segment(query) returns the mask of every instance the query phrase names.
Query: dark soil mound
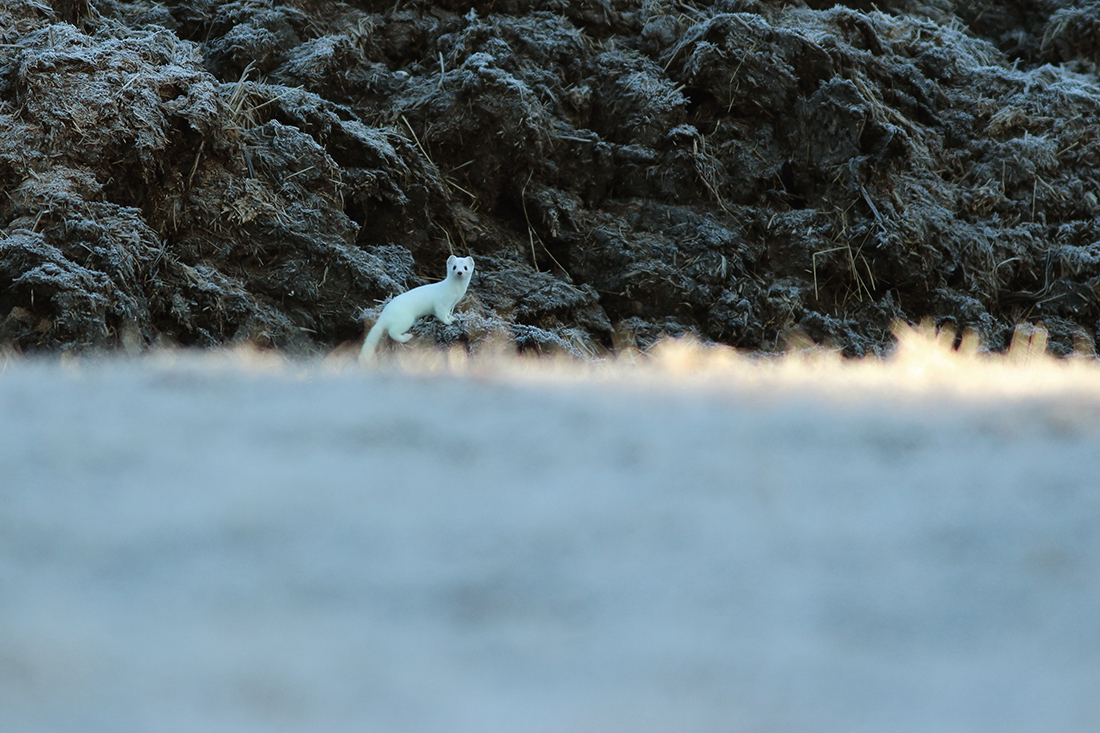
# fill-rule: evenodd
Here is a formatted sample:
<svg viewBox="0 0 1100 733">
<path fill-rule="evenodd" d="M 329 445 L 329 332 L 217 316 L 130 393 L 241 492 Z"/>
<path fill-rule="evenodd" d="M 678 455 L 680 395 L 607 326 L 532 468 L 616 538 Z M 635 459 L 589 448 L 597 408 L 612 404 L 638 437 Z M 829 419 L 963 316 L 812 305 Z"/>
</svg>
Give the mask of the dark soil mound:
<svg viewBox="0 0 1100 733">
<path fill-rule="evenodd" d="M 1043 322 L 1057 353 L 1095 341 L 1100 315 L 1100 35 L 1100 3 L 1041 1 L 982 5 L 981 13 L 936 0 L 867 3 L 631 0 L 452 2 L 228 1 L 8 0 L 0 12 L 0 344 L 23 351 L 244 341 L 308 352 L 362 337 L 362 315 L 393 293 L 441 276 L 448 253 L 473 254 L 479 268 L 456 324 L 421 323 L 423 334 L 442 341 L 509 340 L 519 348 L 585 354 L 685 333 L 751 350 L 774 351 L 795 331 L 858 356 L 890 347 L 890 322 L 926 318 L 976 330 L 996 349 L 1020 322 Z"/>
</svg>

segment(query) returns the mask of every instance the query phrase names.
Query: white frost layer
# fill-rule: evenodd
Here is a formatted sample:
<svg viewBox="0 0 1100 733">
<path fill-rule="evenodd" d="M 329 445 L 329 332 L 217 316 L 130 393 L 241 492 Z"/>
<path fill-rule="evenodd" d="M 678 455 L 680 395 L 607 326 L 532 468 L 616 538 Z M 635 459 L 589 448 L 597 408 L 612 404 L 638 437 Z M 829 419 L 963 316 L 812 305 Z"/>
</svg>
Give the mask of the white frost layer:
<svg viewBox="0 0 1100 733">
<path fill-rule="evenodd" d="M 11 360 L 0 377 L 0 730 L 148 732 L 287 731 L 543 732 L 740 731 L 1096 731 L 1100 718 L 1100 368 L 955 360 L 932 348 L 928 356 L 872 366 L 711 364 L 670 350 L 663 370 L 527 373 L 509 368 L 409 373 L 286 365 L 269 370 L 215 356 L 55 366 Z"/>
</svg>

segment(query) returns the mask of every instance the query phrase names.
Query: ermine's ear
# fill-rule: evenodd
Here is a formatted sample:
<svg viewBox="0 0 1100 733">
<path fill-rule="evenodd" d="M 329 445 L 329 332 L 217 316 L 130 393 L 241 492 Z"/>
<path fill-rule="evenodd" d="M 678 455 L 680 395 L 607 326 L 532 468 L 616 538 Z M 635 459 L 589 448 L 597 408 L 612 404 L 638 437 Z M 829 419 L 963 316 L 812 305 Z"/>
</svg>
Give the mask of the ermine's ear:
<svg viewBox="0 0 1100 733">
<path fill-rule="evenodd" d="M 465 259 L 468 263 L 471 269 L 471 271 L 474 267 L 474 260 L 471 255 L 465 258 Z"/>
<path fill-rule="evenodd" d="M 454 255 L 450 255 L 447 261 L 447 266 L 449 270 L 452 263 L 458 258 Z"/>
</svg>

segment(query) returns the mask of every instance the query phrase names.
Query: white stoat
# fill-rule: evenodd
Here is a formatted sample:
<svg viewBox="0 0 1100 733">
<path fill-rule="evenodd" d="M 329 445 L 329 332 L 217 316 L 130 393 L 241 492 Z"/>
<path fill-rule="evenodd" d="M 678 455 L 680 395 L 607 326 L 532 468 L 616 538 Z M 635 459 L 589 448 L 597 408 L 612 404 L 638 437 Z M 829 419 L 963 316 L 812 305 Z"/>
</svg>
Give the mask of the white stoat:
<svg viewBox="0 0 1100 733">
<path fill-rule="evenodd" d="M 370 361 L 384 332 L 397 342 L 406 343 L 413 335 L 408 332 L 418 317 L 434 314 L 444 325 L 453 323 L 452 311 L 467 290 L 474 268 L 473 257 L 460 258 L 452 255 L 447 259 L 447 275 L 444 280 L 414 288 L 395 297 L 386 304 L 377 320 L 366 336 L 359 358 L 362 362 Z"/>
</svg>

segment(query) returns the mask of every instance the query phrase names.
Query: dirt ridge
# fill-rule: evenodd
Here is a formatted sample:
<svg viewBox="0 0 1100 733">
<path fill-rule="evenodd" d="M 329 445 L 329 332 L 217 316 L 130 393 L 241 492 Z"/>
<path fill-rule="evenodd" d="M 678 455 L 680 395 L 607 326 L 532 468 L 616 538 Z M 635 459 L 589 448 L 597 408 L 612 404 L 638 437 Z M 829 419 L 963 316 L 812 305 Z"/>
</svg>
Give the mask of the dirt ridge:
<svg viewBox="0 0 1100 733">
<path fill-rule="evenodd" d="M 1100 313 L 1100 102 L 1095 25 L 1100 3 L 996 3 L 981 14 L 943 2 L 829 3 L 634 0 L 346 3 L 315 0 L 142 2 L 10 0 L 0 13 L 0 349 L 27 352 L 247 343 L 305 353 L 326 351 L 362 336 L 362 322 L 395 292 L 440 277 L 447 254 L 473 254 L 479 269 L 456 324 L 420 323 L 422 337 L 443 343 L 512 343 L 516 348 L 588 357 L 686 334 L 756 352 L 774 352 L 807 337 L 855 356 L 889 350 L 894 319 L 976 330 L 990 349 L 1005 347 L 1018 323 L 1043 324 L 1053 353 L 1094 349 Z"/>
</svg>

